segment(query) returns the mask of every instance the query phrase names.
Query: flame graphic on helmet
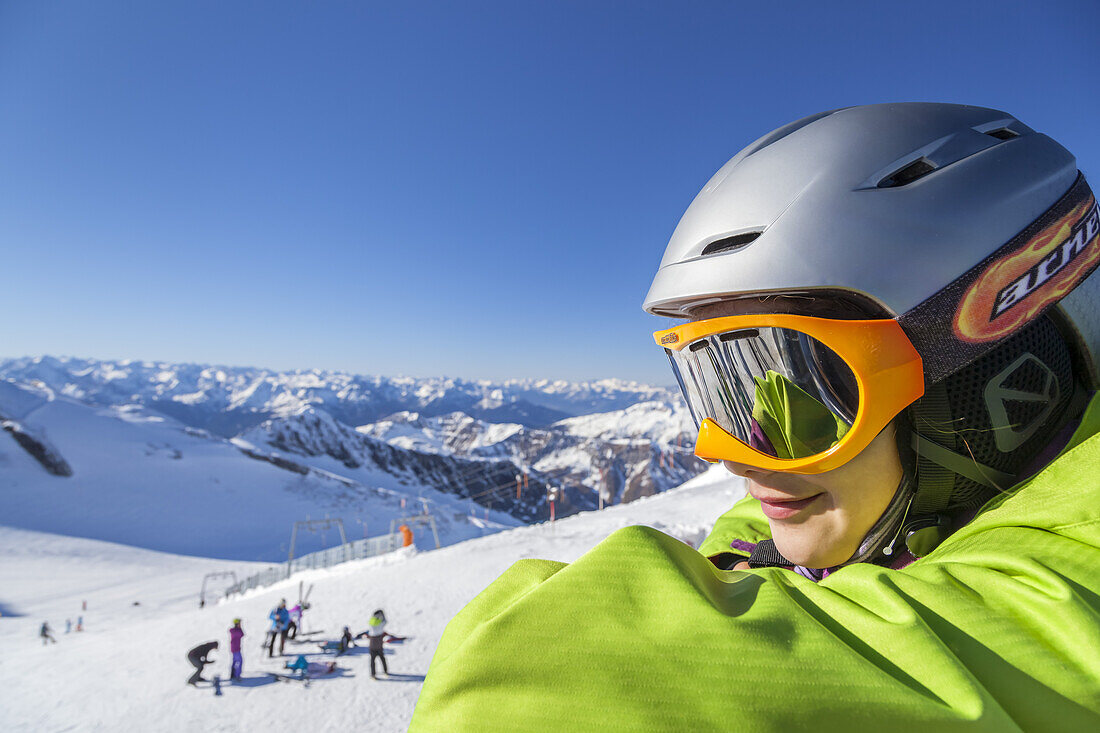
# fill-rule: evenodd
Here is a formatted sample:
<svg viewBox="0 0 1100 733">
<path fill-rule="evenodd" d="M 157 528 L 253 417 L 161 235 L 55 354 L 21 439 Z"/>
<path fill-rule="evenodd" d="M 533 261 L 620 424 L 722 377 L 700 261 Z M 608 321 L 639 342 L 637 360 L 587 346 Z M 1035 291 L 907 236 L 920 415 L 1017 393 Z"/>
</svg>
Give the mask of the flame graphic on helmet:
<svg viewBox="0 0 1100 733">
<path fill-rule="evenodd" d="M 1086 200 L 1036 234 L 1026 245 L 988 266 L 971 285 L 961 300 L 953 322 L 956 337 L 963 341 L 977 343 L 1002 339 L 1037 316 L 1048 306 L 1068 294 L 1100 259 L 1100 247 L 1094 242 L 1085 242 L 1079 254 L 1059 271 L 1016 303 L 1006 308 L 998 315 L 994 315 L 998 296 L 1011 284 L 1020 279 L 1074 235 L 1075 226 L 1096 206 L 1095 198 L 1090 194 Z M 1094 232 L 1092 240 L 1098 239 Z"/>
</svg>

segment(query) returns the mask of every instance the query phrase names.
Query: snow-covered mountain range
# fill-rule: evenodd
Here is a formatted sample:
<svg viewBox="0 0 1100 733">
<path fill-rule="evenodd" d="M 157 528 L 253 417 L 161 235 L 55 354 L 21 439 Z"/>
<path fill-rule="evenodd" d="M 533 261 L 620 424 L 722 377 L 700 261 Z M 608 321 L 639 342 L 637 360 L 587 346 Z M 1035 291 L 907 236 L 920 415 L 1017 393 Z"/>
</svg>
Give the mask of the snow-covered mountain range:
<svg viewBox="0 0 1100 733">
<path fill-rule="evenodd" d="M 430 509 L 447 544 L 497 528 L 546 519 L 552 494 L 559 517 L 606 503 L 621 503 L 678 486 L 706 467 L 691 455 L 690 421 L 679 397 L 669 389 L 613 380 L 585 383 L 515 380 L 503 382 L 371 377 L 320 371 L 280 373 L 260 369 L 40 357 L 0 361 L 0 492 L 8 508 L 4 525 L 117 541 L 165 551 L 249 559 L 275 559 L 293 521 L 310 516 L 342 517 L 346 526 L 375 536 L 409 513 Z"/>
<path fill-rule="evenodd" d="M 133 361 L 108 361 L 48 356 L 0 360 L 0 378 L 24 382 L 39 381 L 60 393 L 91 404 L 105 406 L 134 403 L 153 408 L 180 421 L 229 438 L 272 417 L 294 415 L 309 407 L 323 409 L 345 425 L 362 425 L 406 409 L 430 417 L 459 411 L 487 422 L 510 422 L 533 427 L 544 426 L 566 417 L 619 410 L 639 402 L 676 398 L 674 390 L 613 379 L 579 383 L 544 380 L 510 380 L 501 382 L 439 378 L 378 377 L 319 370 L 280 372 L 254 368 Z"/>
</svg>

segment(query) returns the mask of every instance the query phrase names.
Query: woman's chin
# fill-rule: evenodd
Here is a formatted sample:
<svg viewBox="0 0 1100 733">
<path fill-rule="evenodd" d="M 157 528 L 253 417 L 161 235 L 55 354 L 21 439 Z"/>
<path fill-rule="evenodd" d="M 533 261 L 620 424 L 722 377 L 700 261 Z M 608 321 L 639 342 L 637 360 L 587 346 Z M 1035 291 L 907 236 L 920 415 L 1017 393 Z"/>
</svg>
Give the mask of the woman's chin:
<svg viewBox="0 0 1100 733">
<path fill-rule="evenodd" d="M 839 543 L 832 543 L 814 533 L 777 531 L 773 527 L 773 540 L 778 551 L 789 561 L 799 566 L 817 569 L 834 567 L 841 564 L 850 558 L 855 550 L 847 548 Z"/>
</svg>

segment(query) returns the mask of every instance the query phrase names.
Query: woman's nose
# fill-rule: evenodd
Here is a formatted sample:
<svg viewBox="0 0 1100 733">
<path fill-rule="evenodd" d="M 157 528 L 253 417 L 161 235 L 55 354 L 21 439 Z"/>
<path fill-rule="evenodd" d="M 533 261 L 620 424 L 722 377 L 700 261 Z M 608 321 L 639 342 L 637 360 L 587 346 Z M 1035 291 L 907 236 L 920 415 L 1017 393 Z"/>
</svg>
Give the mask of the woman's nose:
<svg viewBox="0 0 1100 733">
<path fill-rule="evenodd" d="M 747 465 L 724 459 L 723 463 L 727 470 L 736 475 L 747 479 L 751 481 L 758 482 L 774 474 L 774 472 L 764 470 Z"/>
<path fill-rule="evenodd" d="M 748 465 L 739 463 L 729 460 L 724 460 L 723 463 L 729 472 L 739 476 L 752 479 L 756 476 L 767 473 L 754 468 Z"/>
</svg>

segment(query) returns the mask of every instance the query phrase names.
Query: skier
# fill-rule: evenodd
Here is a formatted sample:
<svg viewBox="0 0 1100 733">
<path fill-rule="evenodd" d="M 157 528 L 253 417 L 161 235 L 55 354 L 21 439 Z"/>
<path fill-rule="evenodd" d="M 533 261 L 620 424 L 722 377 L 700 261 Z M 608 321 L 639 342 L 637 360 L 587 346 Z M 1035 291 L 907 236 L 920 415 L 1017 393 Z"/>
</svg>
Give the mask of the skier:
<svg viewBox="0 0 1100 733">
<path fill-rule="evenodd" d="M 71 633 L 72 628 L 72 624 L 71 619 L 67 618 L 65 624 L 65 632 L 66 634 Z"/>
<path fill-rule="evenodd" d="M 242 628 L 240 617 L 233 619 L 233 625 L 228 631 L 230 642 L 230 650 L 232 657 L 230 680 L 237 681 L 241 679 L 243 661 L 241 641 L 245 633 Z"/>
<path fill-rule="evenodd" d="M 286 602 L 283 598 L 277 607 L 270 612 L 269 617 L 272 622 L 270 630 L 270 637 L 268 649 L 270 658 L 274 657 L 274 649 L 276 637 L 279 641 L 279 656 L 283 655 L 287 636 L 290 619 L 286 606 Z"/>
<path fill-rule="evenodd" d="M 44 647 L 48 643 L 56 643 L 56 641 L 51 634 L 51 629 L 49 626 L 48 621 L 44 621 L 40 628 L 40 637 L 42 638 Z"/>
<path fill-rule="evenodd" d="M 344 654 L 352 646 L 354 646 L 353 638 L 349 628 L 345 625 L 341 638 L 338 640 L 321 642 L 319 646 L 323 652 L 333 651 L 338 655 Z"/>
<path fill-rule="evenodd" d="M 296 672 L 299 679 L 307 680 L 311 677 L 334 673 L 337 667 L 336 662 L 328 662 L 324 663 L 314 662 L 308 662 L 304 655 L 299 655 L 295 660 L 286 663 L 284 667 L 292 672 Z"/>
<path fill-rule="evenodd" d="M 348 626 L 344 626 L 340 642 L 340 654 L 344 653 L 354 645 L 353 636 Z"/>
<path fill-rule="evenodd" d="M 206 680 L 202 676 L 202 672 L 205 666 L 212 662 L 207 658 L 211 651 L 218 648 L 218 641 L 212 641 L 197 646 L 190 650 L 187 655 L 187 660 L 194 666 L 195 671 L 186 683 L 194 686 L 200 681 Z"/>
<path fill-rule="evenodd" d="M 289 609 L 289 613 L 290 619 L 288 629 L 288 635 L 290 639 L 295 639 L 300 628 L 304 604 L 300 603 Z"/>
<path fill-rule="evenodd" d="M 298 655 L 295 659 L 284 664 L 284 668 L 292 672 L 296 672 L 299 678 L 305 678 L 308 670 L 308 661 L 304 655 Z"/>
<path fill-rule="evenodd" d="M 1100 295 L 1100 211 L 1070 152 L 1002 111 L 924 103 L 854 107 L 811 116 L 761 137 L 727 163 L 694 200 L 674 232 L 644 306 L 650 314 L 687 320 L 657 333 L 699 430 L 695 454 L 746 478 L 749 495 L 720 517 L 698 551 L 649 527 L 618 530 L 573 564 L 521 559 L 445 628 L 409 730 L 906 730 L 1100 730 L 1100 486 L 1094 471 L 1100 460 Z"/>
<path fill-rule="evenodd" d="M 293 671 L 296 671 L 303 674 L 308 668 L 308 661 L 304 655 L 298 655 L 294 660 L 285 664 L 284 667 Z"/>
<path fill-rule="evenodd" d="M 388 669 L 384 651 L 384 644 L 386 637 L 385 631 L 386 619 L 383 609 L 378 609 L 373 613 L 368 622 L 368 630 L 360 634 L 355 638 L 368 637 L 370 656 L 371 679 L 376 679 L 376 659 L 381 661 L 382 673 L 388 677 Z"/>
<path fill-rule="evenodd" d="M 319 662 L 309 662 L 305 671 L 307 676 L 313 677 L 328 674 L 335 672 L 337 668 L 337 665 L 335 661 L 323 663 Z"/>
</svg>

